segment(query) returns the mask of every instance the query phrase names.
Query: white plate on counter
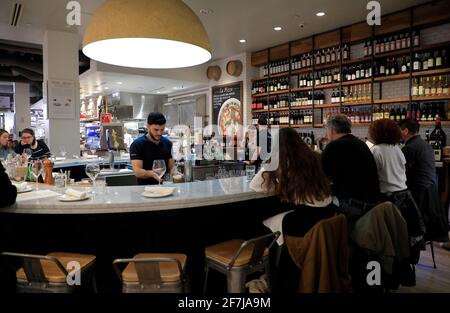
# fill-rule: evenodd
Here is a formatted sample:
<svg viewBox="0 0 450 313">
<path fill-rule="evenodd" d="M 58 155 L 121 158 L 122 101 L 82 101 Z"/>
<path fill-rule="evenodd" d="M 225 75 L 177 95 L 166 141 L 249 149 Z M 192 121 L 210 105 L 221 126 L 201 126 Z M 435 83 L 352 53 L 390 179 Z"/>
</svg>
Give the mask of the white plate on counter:
<svg viewBox="0 0 450 313">
<path fill-rule="evenodd" d="M 34 190 L 34 189 L 28 186 L 28 187 L 22 190 L 17 189 L 17 192 L 18 194 L 30 192 Z"/>
<path fill-rule="evenodd" d="M 89 199 L 89 196 L 86 195 L 85 197 L 81 198 L 74 197 L 66 195 L 61 195 L 63 196 L 58 197 L 58 200 L 64 202 L 70 202 L 83 201 Z"/>
<path fill-rule="evenodd" d="M 166 197 L 174 194 L 176 188 L 172 187 L 146 187 L 144 191 L 141 195 L 145 197 L 152 198 L 157 198 Z"/>
</svg>

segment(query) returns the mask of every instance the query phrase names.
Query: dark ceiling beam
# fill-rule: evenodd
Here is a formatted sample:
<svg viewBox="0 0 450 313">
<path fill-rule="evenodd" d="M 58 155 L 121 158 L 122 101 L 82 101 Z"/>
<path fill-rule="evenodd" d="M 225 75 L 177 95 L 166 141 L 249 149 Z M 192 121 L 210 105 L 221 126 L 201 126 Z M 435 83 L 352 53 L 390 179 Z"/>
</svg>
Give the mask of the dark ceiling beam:
<svg viewBox="0 0 450 313">
<path fill-rule="evenodd" d="M 0 50 L 5 50 L 11 52 L 19 52 L 37 55 L 42 55 L 42 50 L 37 49 L 13 45 L 0 43 Z"/>
<path fill-rule="evenodd" d="M 18 77 L 4 76 L 0 76 L 0 81 L 7 82 L 11 82 L 13 83 L 18 82 L 27 83 L 31 83 L 34 81 L 30 81 L 30 80 L 23 77 Z"/>
<path fill-rule="evenodd" d="M 43 81 L 43 76 L 32 71 L 29 71 L 25 69 L 17 67 L 11 67 L 11 72 L 13 76 L 22 76 L 32 81 Z"/>
<path fill-rule="evenodd" d="M 13 66 L 22 68 L 42 75 L 43 73 L 43 65 L 39 63 L 29 61 L 25 60 L 21 60 L 20 58 L 9 56 L 1 56 L 0 54 L 0 64 L 8 66 Z"/>
</svg>

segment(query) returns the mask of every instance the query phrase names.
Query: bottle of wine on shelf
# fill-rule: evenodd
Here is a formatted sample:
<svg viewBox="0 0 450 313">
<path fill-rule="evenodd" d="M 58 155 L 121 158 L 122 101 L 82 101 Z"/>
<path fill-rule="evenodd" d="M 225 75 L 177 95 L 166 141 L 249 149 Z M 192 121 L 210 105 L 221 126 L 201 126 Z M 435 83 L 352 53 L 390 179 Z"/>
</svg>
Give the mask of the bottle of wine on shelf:
<svg viewBox="0 0 450 313">
<path fill-rule="evenodd" d="M 436 117 L 436 122 L 434 130 L 431 133 L 429 137 L 429 142 L 432 146 L 435 153 L 435 161 L 442 161 L 443 153 L 443 149 L 446 145 L 447 136 L 443 130 L 442 131 L 441 123 L 441 119 L 440 117 Z"/>
</svg>

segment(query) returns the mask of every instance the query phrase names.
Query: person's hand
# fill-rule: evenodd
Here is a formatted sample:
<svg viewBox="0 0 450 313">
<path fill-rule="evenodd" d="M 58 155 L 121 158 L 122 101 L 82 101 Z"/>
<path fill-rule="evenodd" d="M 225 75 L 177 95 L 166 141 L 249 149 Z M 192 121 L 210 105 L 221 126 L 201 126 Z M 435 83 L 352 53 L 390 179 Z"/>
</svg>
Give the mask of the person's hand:
<svg viewBox="0 0 450 313">
<path fill-rule="evenodd" d="M 162 178 L 161 180 L 159 177 L 154 171 L 150 170 L 151 171 L 148 171 L 150 178 L 152 178 L 159 182 L 162 182 Z"/>
</svg>

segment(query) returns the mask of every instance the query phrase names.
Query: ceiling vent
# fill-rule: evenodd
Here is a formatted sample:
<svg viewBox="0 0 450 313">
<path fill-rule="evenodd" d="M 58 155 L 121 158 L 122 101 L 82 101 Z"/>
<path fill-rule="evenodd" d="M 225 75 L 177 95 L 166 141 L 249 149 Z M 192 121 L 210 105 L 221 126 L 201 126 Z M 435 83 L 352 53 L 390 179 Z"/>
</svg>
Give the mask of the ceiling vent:
<svg viewBox="0 0 450 313">
<path fill-rule="evenodd" d="M 20 20 L 23 9 L 23 8 L 22 4 L 18 3 L 14 3 L 12 8 L 10 21 L 10 25 L 16 28 Z"/>
</svg>

